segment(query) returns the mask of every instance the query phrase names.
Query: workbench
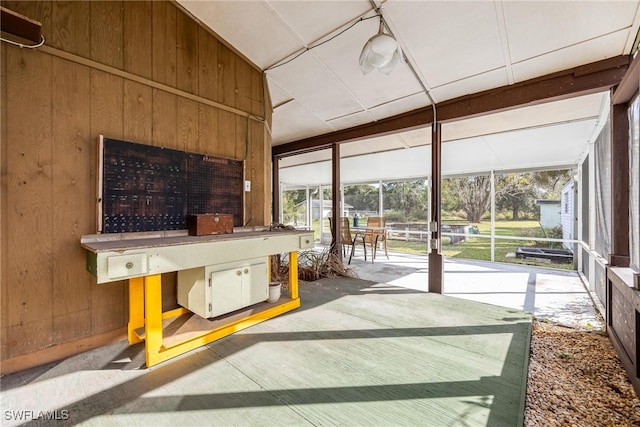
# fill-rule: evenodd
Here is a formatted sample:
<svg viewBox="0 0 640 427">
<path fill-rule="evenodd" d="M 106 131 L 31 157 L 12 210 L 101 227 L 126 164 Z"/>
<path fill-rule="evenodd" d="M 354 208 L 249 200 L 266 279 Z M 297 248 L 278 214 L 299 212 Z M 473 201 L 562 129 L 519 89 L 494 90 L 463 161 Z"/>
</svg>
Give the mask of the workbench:
<svg viewBox="0 0 640 427">
<path fill-rule="evenodd" d="M 271 230 L 263 228 L 237 228 L 234 233 L 204 236 L 190 236 L 184 230 L 143 233 L 101 234 L 82 236 L 81 245 L 86 251 L 88 271 L 95 276 L 98 284 L 128 279 L 129 299 L 128 341 L 131 345 L 144 341 L 147 368 L 258 323 L 300 307 L 298 291 L 298 250 L 314 248 L 313 231 L 285 230 Z M 237 273 L 241 280 L 242 272 L 248 273 L 251 265 L 244 264 L 265 258 L 268 267 L 268 257 L 285 253 L 289 254 L 288 296 L 283 295 L 277 302 L 271 303 L 265 301 L 242 307 L 213 318 L 204 318 L 183 307 L 163 312 L 161 274 L 172 272 L 193 272 L 202 269 L 208 274 L 238 268 Z M 269 267 L 264 286 L 268 287 Z M 221 279 L 230 275 L 218 274 Z M 186 274 L 187 279 L 194 274 Z"/>
</svg>

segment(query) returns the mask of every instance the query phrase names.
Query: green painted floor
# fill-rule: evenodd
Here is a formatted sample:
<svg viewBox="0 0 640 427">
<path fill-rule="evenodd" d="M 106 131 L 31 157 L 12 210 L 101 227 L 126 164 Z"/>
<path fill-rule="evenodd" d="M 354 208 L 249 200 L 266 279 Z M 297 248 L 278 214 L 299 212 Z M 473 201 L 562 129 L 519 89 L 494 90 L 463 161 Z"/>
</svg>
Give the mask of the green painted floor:
<svg viewBox="0 0 640 427">
<path fill-rule="evenodd" d="M 522 311 L 356 279 L 336 278 L 301 285 L 302 307 L 149 369 L 140 369 L 144 362 L 140 344 L 132 347 L 120 343 L 79 355 L 61 362 L 2 378 L 2 425 L 42 425 L 42 420 L 28 421 L 46 410 L 62 419 L 50 424 L 158 426 L 254 426 L 271 425 L 410 426 L 522 426 L 532 317 Z"/>
</svg>

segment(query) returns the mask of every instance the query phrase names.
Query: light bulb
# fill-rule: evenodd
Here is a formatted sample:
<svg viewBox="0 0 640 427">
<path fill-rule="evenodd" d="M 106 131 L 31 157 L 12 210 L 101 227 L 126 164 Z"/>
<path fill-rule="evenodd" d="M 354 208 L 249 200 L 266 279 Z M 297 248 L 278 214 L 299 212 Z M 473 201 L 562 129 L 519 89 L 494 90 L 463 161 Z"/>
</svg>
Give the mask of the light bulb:
<svg viewBox="0 0 640 427">
<path fill-rule="evenodd" d="M 394 38 L 389 35 L 385 34 L 379 34 L 371 39 L 371 49 L 375 52 L 386 57 L 391 58 L 391 56 L 398 46 L 397 42 Z"/>
</svg>

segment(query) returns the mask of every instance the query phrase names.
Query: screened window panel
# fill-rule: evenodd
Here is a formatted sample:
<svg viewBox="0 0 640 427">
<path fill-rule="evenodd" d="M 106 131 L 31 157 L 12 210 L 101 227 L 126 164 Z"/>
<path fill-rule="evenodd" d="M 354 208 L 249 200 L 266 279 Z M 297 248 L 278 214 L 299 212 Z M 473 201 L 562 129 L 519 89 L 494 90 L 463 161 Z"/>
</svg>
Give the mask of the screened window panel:
<svg viewBox="0 0 640 427">
<path fill-rule="evenodd" d="M 629 108 L 629 124 L 630 134 L 629 143 L 630 175 L 630 212 L 629 236 L 630 246 L 630 266 L 636 273 L 640 273 L 640 95 L 636 95 Z"/>
<path fill-rule="evenodd" d="M 611 205 L 611 186 L 610 163 L 610 121 L 608 119 L 595 143 L 595 187 L 594 196 L 596 207 L 596 224 L 594 248 L 597 253 L 606 260 L 610 253 Z"/>
<path fill-rule="evenodd" d="M 582 192 L 582 204 L 581 209 L 582 221 L 581 240 L 588 243 L 590 234 L 590 223 L 589 219 L 590 207 L 589 165 L 589 156 L 587 156 L 582 165 L 581 183 L 580 187 Z"/>
</svg>

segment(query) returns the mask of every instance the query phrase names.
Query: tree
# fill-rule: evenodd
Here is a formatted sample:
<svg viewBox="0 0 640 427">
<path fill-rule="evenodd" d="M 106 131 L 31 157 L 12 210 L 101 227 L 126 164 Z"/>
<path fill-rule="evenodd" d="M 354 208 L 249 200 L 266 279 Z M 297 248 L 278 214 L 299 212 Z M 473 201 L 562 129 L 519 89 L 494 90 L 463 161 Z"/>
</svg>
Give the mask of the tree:
<svg viewBox="0 0 640 427">
<path fill-rule="evenodd" d="M 555 170 L 549 171 L 532 172 L 532 179 L 537 190 L 539 198 L 560 199 L 563 186 L 572 178 L 571 174 L 571 170 Z"/>
<path fill-rule="evenodd" d="M 443 180 L 443 193 L 448 192 L 447 198 L 450 204 L 452 199 L 457 199 L 458 202 L 454 209 L 459 209 L 465 212 L 467 219 L 470 223 L 479 223 L 482 216 L 489 208 L 491 202 L 490 183 L 490 176 L 469 176 L 471 177 L 452 178 Z"/>
<path fill-rule="evenodd" d="M 362 184 L 353 185 L 345 186 L 344 191 L 345 203 L 352 205 L 356 211 L 377 211 L 379 204 L 379 196 L 378 187 L 372 185 Z"/>
<path fill-rule="evenodd" d="M 495 185 L 496 205 L 497 209 L 508 209 L 512 211 L 512 220 L 518 220 L 522 212 L 536 212 L 532 201 L 536 198 L 558 198 L 563 184 L 570 178 L 569 171 L 561 170 L 557 171 L 525 172 L 495 175 Z M 491 201 L 490 196 L 490 177 L 486 175 L 447 179 L 443 180 L 442 191 L 442 198 L 443 208 L 449 210 L 462 210 L 466 215 L 469 222 L 475 223 L 480 222 L 481 218 L 489 209 Z"/>
<path fill-rule="evenodd" d="M 282 193 L 281 200 L 283 211 L 283 217 L 281 220 L 285 223 L 296 223 L 297 219 L 301 215 L 301 211 L 305 210 L 306 206 L 301 204 L 306 198 L 306 190 L 289 190 Z"/>
<path fill-rule="evenodd" d="M 512 173 L 501 176 L 496 176 L 496 182 L 500 182 L 496 186 L 496 208 L 500 210 L 509 208 L 512 212 L 512 220 L 517 221 L 521 210 L 530 211 L 534 208 L 531 203 L 526 203 L 535 199 L 536 195 L 533 173 Z"/>
<path fill-rule="evenodd" d="M 424 218 L 428 207 L 428 193 L 424 179 L 417 181 L 412 181 L 392 182 L 383 184 L 383 193 L 386 209 L 395 210 L 402 213 L 404 220 L 408 220 Z"/>
</svg>

